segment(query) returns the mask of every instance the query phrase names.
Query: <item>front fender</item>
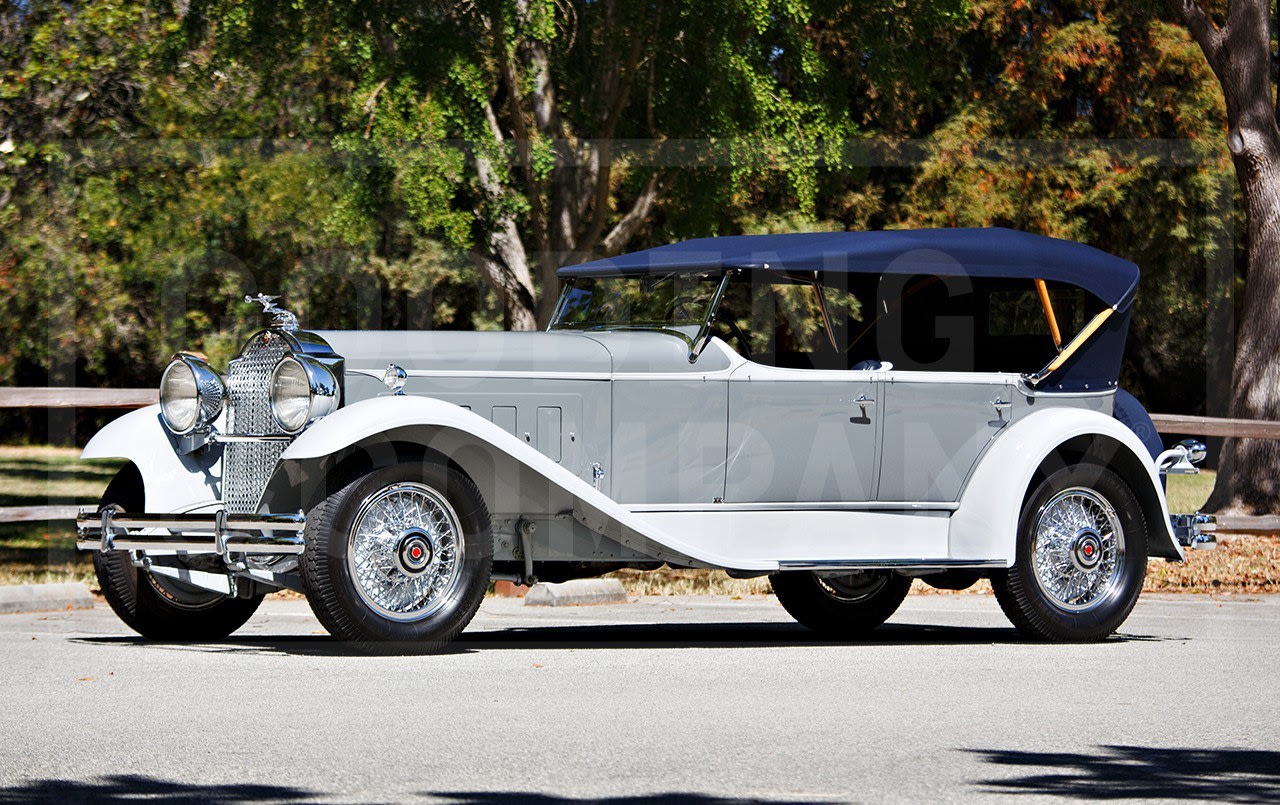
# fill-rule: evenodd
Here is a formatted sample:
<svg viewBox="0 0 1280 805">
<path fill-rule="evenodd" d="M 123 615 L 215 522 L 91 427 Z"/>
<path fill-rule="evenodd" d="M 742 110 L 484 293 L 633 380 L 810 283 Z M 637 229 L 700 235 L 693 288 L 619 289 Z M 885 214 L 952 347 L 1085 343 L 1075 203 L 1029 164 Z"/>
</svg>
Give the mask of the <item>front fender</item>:
<svg viewBox="0 0 1280 805">
<path fill-rule="evenodd" d="M 1010 567 L 1015 560 L 1018 522 L 1025 497 L 1038 469 L 1063 446 L 1087 440 L 1104 443 L 1112 459 L 1106 462 L 1127 482 L 1142 506 L 1150 528 L 1149 555 L 1181 560 L 1184 554 L 1171 529 L 1166 500 L 1151 454 L 1132 430 L 1108 415 L 1084 409 L 1047 407 L 1018 419 L 1001 433 L 973 471 L 950 522 L 950 556 L 959 559 L 1003 559 Z"/>
<path fill-rule="evenodd" d="M 595 532 L 660 561 L 757 571 L 777 570 L 777 561 L 744 560 L 707 550 L 653 525 L 644 516 L 632 513 L 547 456 L 495 424 L 463 407 L 433 398 L 407 395 L 377 397 L 358 402 L 323 418 L 300 435 L 281 455 L 281 466 L 268 488 L 286 482 L 294 485 L 309 484 L 317 491 L 339 459 L 362 451 L 383 462 L 395 459 L 394 445 L 412 444 L 439 454 L 459 465 L 478 485 L 493 515 L 554 515 L 569 514 Z"/>
<path fill-rule="evenodd" d="M 111 422 L 92 437 L 81 453 L 81 459 L 117 458 L 129 460 L 137 467 L 143 479 L 146 510 L 152 512 L 183 512 L 218 501 L 220 494 L 222 448 L 215 446 L 199 454 L 184 455 L 179 451 L 177 441 L 162 424 L 159 405 L 153 405 L 129 413 Z"/>
</svg>

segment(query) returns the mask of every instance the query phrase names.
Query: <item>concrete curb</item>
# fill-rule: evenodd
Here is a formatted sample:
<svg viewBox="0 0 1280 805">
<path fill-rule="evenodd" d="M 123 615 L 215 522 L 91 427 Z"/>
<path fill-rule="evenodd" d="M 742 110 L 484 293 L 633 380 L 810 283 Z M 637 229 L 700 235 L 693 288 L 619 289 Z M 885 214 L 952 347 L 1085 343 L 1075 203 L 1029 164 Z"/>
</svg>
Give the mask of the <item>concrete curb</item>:
<svg viewBox="0 0 1280 805">
<path fill-rule="evenodd" d="M 54 583 L 50 584 L 36 584 L 0 586 L 0 614 L 9 614 L 71 610 L 76 609 L 91 609 L 94 605 L 94 599 L 87 586 L 81 583 Z"/>
<path fill-rule="evenodd" d="M 622 584 L 616 579 L 582 579 L 559 583 L 539 583 L 534 585 L 525 596 L 525 606 L 575 606 L 628 603 L 628 598 Z"/>
</svg>

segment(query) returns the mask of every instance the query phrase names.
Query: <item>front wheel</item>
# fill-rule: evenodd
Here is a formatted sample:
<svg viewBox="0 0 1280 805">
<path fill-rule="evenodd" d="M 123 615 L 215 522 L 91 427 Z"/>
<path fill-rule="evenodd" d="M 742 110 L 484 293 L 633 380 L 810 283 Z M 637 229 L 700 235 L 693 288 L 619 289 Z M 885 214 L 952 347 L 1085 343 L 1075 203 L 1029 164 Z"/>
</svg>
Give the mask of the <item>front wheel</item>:
<svg viewBox="0 0 1280 805">
<path fill-rule="evenodd" d="M 1060 469 L 1043 481 L 1029 498 L 1020 518 L 1015 566 L 992 577 L 993 587 L 1001 608 L 1019 631 L 1033 638 L 1058 642 L 1085 642 L 1105 639 L 1124 622 L 1137 602 L 1144 581 L 1147 557 L 1147 525 L 1138 501 L 1125 482 L 1107 468 L 1085 464 Z"/>
<path fill-rule="evenodd" d="M 207 641 L 225 638 L 246 623 L 257 609 L 262 600 L 262 595 L 238 598 L 204 590 L 135 566 L 127 551 L 94 552 L 93 563 L 103 595 L 112 609 L 124 623 L 145 638 L 161 641 Z M 142 511 L 144 502 L 142 480 L 136 468 L 131 464 L 120 471 L 103 495 L 100 508 L 114 506 L 123 511 Z"/>
<path fill-rule="evenodd" d="M 819 574 L 807 571 L 781 572 L 770 577 L 771 585 L 781 604 L 799 623 L 822 634 L 844 638 L 852 638 L 862 636 L 884 623 L 901 605 L 910 588 L 912 579 L 892 572 L 868 570 L 842 574 Z"/>
<path fill-rule="evenodd" d="M 353 481 L 317 505 L 308 516 L 305 549 L 300 565 L 309 604 L 320 622 L 334 636 L 372 650 L 385 643 L 405 643 L 417 651 L 436 651 L 454 639 L 476 614 L 489 580 L 494 552 L 489 513 L 474 483 L 459 469 L 428 459 L 375 470 Z"/>
</svg>

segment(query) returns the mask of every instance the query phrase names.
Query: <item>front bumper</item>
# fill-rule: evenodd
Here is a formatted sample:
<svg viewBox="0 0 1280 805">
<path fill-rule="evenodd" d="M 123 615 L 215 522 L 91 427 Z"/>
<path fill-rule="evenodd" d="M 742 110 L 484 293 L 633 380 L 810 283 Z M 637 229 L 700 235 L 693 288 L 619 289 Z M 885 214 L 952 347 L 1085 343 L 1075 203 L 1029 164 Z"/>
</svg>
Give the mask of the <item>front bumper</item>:
<svg viewBox="0 0 1280 805">
<path fill-rule="evenodd" d="M 1170 516 L 1173 533 L 1181 546 L 1194 549 L 1208 549 L 1216 546 L 1216 537 L 1213 532 L 1216 531 L 1216 519 L 1213 515 L 1197 514 L 1177 514 Z"/>
<path fill-rule="evenodd" d="M 101 510 L 80 510 L 77 519 L 77 547 L 82 550 L 168 551 L 217 554 L 225 557 L 233 553 L 264 554 L 302 554 L 304 545 L 302 534 L 305 527 L 305 517 L 301 512 L 290 514 L 231 515 L 222 510 L 207 514 L 131 514 L 109 507 Z"/>
</svg>

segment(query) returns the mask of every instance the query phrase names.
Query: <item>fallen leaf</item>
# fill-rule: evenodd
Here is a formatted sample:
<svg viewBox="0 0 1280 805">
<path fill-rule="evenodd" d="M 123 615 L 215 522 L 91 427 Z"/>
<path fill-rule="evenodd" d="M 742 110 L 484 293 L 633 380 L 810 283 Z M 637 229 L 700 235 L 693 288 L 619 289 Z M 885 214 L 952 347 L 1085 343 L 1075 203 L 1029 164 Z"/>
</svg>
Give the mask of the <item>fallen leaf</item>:
<svg viewBox="0 0 1280 805">
<path fill-rule="evenodd" d="M 538 663 L 533 663 L 532 666 L 534 668 L 543 668 L 542 664 Z"/>
<path fill-rule="evenodd" d="M 78 679 L 80 680 L 78 681 L 94 681 L 94 677 L 82 677 Z"/>
</svg>

